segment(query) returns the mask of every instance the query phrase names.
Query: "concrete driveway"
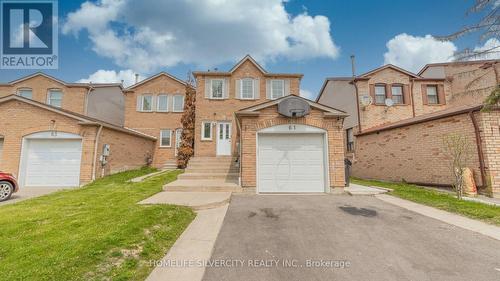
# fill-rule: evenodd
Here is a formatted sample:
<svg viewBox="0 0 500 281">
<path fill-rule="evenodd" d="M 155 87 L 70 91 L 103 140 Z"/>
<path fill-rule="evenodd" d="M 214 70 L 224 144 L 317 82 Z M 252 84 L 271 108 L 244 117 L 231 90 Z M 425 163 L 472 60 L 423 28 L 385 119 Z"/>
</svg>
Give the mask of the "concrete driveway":
<svg viewBox="0 0 500 281">
<path fill-rule="evenodd" d="M 217 240 L 211 261 L 220 263 L 207 268 L 204 280 L 351 280 L 500 280 L 500 241 L 423 216 L 389 204 L 370 196 L 333 196 L 329 195 L 293 196 L 276 196 L 234 195 L 222 228 Z"/>
<path fill-rule="evenodd" d="M 12 195 L 10 199 L 6 201 L 0 202 L 0 206 L 14 203 L 32 198 L 38 197 L 52 193 L 58 191 L 65 189 L 65 188 L 40 187 L 39 187 L 30 187 L 26 188 L 21 188 L 20 191 Z"/>
</svg>

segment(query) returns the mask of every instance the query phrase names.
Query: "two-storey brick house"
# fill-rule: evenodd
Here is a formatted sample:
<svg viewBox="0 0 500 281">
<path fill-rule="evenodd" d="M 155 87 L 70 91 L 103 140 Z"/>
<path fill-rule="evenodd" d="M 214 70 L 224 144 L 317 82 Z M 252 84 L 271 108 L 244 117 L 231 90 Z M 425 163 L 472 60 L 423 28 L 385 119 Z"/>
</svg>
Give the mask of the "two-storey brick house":
<svg viewBox="0 0 500 281">
<path fill-rule="evenodd" d="M 432 64 L 425 66 L 417 75 L 392 65 L 386 65 L 355 77 L 345 78 L 327 78 L 316 101 L 335 107 L 351 105 L 343 108 L 350 114 L 345 123 L 345 136 L 346 156 L 353 161 L 353 175 L 361 177 L 388 180 L 402 180 L 431 185 L 449 185 L 452 180 L 447 155 L 444 149 L 443 137 L 452 134 L 465 134 L 475 149 L 469 156 L 469 166 L 473 171 L 477 185 L 484 187 L 483 191 L 497 196 L 500 191 L 500 167 L 497 163 L 499 137 L 498 132 L 498 110 L 483 114 L 479 111 L 484 100 L 498 84 L 499 61 L 475 61 Z"/>
</svg>

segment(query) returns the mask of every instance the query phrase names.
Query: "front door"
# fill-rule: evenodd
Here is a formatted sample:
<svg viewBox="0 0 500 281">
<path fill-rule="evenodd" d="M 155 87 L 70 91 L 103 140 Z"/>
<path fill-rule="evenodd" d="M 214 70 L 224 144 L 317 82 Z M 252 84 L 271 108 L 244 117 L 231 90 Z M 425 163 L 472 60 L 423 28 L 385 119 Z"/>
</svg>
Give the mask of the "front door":
<svg viewBox="0 0 500 281">
<path fill-rule="evenodd" d="M 182 129 L 176 129 L 175 134 L 175 155 L 177 156 L 178 154 L 178 150 L 181 144 Z"/>
<path fill-rule="evenodd" d="M 217 127 L 217 156 L 231 155 L 231 123 L 229 122 L 218 122 Z"/>
</svg>

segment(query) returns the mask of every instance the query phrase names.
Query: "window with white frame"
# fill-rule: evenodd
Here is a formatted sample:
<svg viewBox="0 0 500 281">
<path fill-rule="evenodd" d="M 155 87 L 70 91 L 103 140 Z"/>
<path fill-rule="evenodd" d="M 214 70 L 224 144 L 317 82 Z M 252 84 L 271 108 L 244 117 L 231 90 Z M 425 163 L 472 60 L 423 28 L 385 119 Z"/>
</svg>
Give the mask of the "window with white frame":
<svg viewBox="0 0 500 281">
<path fill-rule="evenodd" d="M 182 95 L 174 95 L 173 98 L 173 112 L 183 112 L 184 108 L 184 96 Z"/>
<path fill-rule="evenodd" d="M 62 100 L 63 94 L 61 90 L 57 89 L 52 89 L 48 91 L 47 103 L 50 105 L 56 107 L 62 107 Z"/>
<path fill-rule="evenodd" d="M 212 79 L 211 82 L 211 98 L 216 99 L 221 99 L 223 98 L 223 94 L 224 80 L 222 79 Z"/>
<path fill-rule="evenodd" d="M 391 89 L 392 95 L 392 99 L 395 105 L 396 104 L 404 104 L 403 90 L 403 86 L 401 85 L 392 85 Z"/>
<path fill-rule="evenodd" d="M 172 131 L 169 129 L 163 129 L 161 130 L 160 131 L 160 147 L 171 147 L 171 141 Z"/>
<path fill-rule="evenodd" d="M 201 127 L 202 133 L 201 131 L 202 136 L 202 140 L 211 140 L 212 138 L 212 122 L 208 121 L 204 121 L 206 122 L 202 122 L 202 129 Z"/>
<path fill-rule="evenodd" d="M 348 152 L 353 152 L 354 150 L 354 139 L 353 128 L 351 128 L 346 130 L 346 147 Z"/>
<path fill-rule="evenodd" d="M 143 95 L 140 100 L 141 104 L 140 107 L 140 111 L 147 112 L 151 112 L 153 109 L 153 104 L 152 106 L 153 100 L 153 96 L 151 95 Z"/>
<path fill-rule="evenodd" d="M 242 99 L 254 99 L 254 80 L 250 78 L 246 78 L 241 80 L 241 90 L 240 95 Z"/>
<path fill-rule="evenodd" d="M 280 98 L 284 96 L 284 80 L 272 80 L 271 83 L 271 99 L 276 99 Z"/>
<path fill-rule="evenodd" d="M 385 85 L 375 85 L 375 104 L 385 104 L 386 94 L 386 89 Z"/>
<path fill-rule="evenodd" d="M 427 85 L 426 90 L 427 88 L 427 98 L 428 104 L 438 104 L 439 102 L 437 86 L 435 85 Z"/>
<path fill-rule="evenodd" d="M 32 99 L 32 89 L 28 88 L 22 88 L 24 89 L 19 89 L 18 91 L 18 95 L 25 98 Z"/>
<path fill-rule="evenodd" d="M 163 95 L 158 95 L 157 100 L 157 111 L 160 112 L 168 112 L 168 97 L 169 96 L 161 94 Z"/>
</svg>

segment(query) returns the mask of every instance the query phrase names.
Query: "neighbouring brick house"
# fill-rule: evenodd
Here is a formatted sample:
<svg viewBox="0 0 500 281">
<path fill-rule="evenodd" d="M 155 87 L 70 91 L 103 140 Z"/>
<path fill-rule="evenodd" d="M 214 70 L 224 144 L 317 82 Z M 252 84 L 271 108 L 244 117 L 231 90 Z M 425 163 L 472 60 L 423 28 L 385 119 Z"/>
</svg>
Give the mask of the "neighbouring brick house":
<svg viewBox="0 0 500 281">
<path fill-rule="evenodd" d="M 17 176 L 22 186 L 78 186 L 105 175 L 146 165 L 148 157 L 152 157 L 156 138 L 123 127 L 124 116 L 122 88 L 120 84 L 103 84 L 67 83 L 44 74 L 38 73 L 6 84 L 0 84 L 0 170 L 12 173 Z"/>
<path fill-rule="evenodd" d="M 170 167 L 174 165 L 182 131 L 181 117 L 183 112 L 186 82 L 162 72 L 124 89 L 118 84 L 67 83 L 40 73 L 0 86 L 0 169 L 18 175 L 23 186 L 62 185 L 77 186 L 104 175 L 149 164 L 159 167 Z M 259 192 L 330 192 L 332 188 L 341 191 L 344 185 L 344 153 L 342 124 L 347 116 L 345 112 L 299 97 L 302 74 L 268 72 L 247 55 L 228 72 L 212 71 L 193 73 L 196 81 L 196 106 L 194 156 L 186 171 L 175 184 L 184 191 L 183 180 L 199 189 L 210 188 L 224 188 L 224 184 Z M 192 179 L 203 180 L 193 183 Z"/>
<path fill-rule="evenodd" d="M 496 196 L 500 196 L 500 165 L 498 161 L 500 153 L 500 121 L 498 111 L 480 112 L 482 102 L 499 83 L 499 75 L 500 61 L 496 60 L 444 63 L 426 65 L 419 73 L 415 74 L 392 65 L 387 65 L 353 78 L 341 77 L 327 78 L 316 101 L 324 104 L 345 109 L 350 115 L 344 123 L 346 155 L 353 163 L 353 176 L 385 180 L 406 181 L 428 185 L 438 185 L 449 186 L 452 181 L 449 160 L 444 151 L 443 137 L 449 134 L 461 134 L 466 136 L 470 142 L 474 144 L 469 163 L 469 167 L 473 170 L 476 184 L 482 187 L 481 191 Z"/>
</svg>

